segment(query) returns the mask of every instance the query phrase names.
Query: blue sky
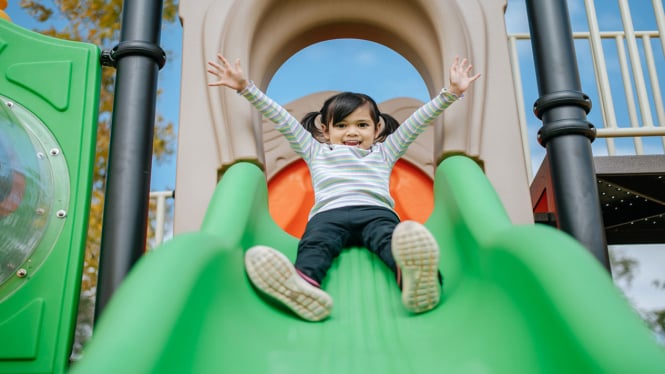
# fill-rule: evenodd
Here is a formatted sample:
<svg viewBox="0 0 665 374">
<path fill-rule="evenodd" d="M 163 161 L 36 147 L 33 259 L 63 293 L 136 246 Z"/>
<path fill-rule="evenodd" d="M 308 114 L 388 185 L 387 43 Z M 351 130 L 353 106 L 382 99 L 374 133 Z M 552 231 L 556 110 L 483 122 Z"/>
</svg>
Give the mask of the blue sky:
<svg viewBox="0 0 665 374">
<path fill-rule="evenodd" d="M 290 58 L 277 72 L 269 86 L 267 91 L 277 102 L 286 103 L 310 93 L 326 90 L 349 90 L 367 93 L 379 102 L 396 97 L 412 97 L 425 102 L 429 97 L 424 82 L 407 60 L 393 51 L 376 43 L 357 40 L 334 40 L 313 45 L 302 50 Z M 160 73 L 160 88 L 164 91 L 159 99 L 157 110 L 166 118 L 177 124 L 180 92 L 181 27 L 177 25 L 162 30 L 162 47 L 170 53 L 167 64 Z M 662 279 L 662 266 L 665 262 L 663 248 L 644 247 L 641 251 L 631 251 L 631 255 L 651 260 L 642 262 L 641 273 L 630 288 L 645 305 L 652 307 L 656 305 L 665 306 L 664 290 L 657 290 L 648 282 L 658 273 Z M 596 85 L 593 75 L 587 68 L 593 64 L 585 42 L 576 42 L 583 91 L 590 96 L 595 107 L 589 115 L 589 120 L 597 126 L 602 123 L 598 102 Z M 531 47 L 527 41 L 519 45 L 520 64 L 523 70 L 524 104 L 528 110 L 538 96 L 532 62 Z M 617 1 L 599 0 L 595 2 L 600 31 L 621 30 L 623 26 Z M 656 30 L 656 19 L 653 13 L 652 0 L 629 0 L 635 30 Z M 525 33 L 529 31 L 524 0 L 509 0 L 505 17 L 508 31 L 512 33 Z M 152 190 L 172 189 L 175 185 L 175 156 L 169 162 L 153 166 Z M 530 111 L 526 113 L 534 174 L 544 155 L 544 149 L 536 143 L 536 132 L 542 126 Z M 621 91 L 621 75 L 616 59 L 616 47 L 603 43 L 613 90 Z M 573 31 L 588 31 L 583 0 L 568 0 Z M 15 23 L 27 28 L 41 27 L 23 12 L 19 5 L 20 0 L 9 0 L 7 11 Z M 653 43 L 654 53 L 658 59 L 660 86 L 665 90 L 665 63 L 660 43 Z M 661 138 L 651 138 L 644 141 L 646 153 L 664 153 Z M 619 97 L 615 101 L 618 122 L 626 124 L 629 120 L 626 113 L 626 102 Z M 634 154 L 633 142 L 628 139 L 617 140 L 617 147 L 620 153 Z M 593 143 L 594 153 L 598 155 L 607 154 L 605 140 L 599 139 Z M 652 264 L 660 265 L 660 274 L 657 266 L 650 270 Z"/>
</svg>

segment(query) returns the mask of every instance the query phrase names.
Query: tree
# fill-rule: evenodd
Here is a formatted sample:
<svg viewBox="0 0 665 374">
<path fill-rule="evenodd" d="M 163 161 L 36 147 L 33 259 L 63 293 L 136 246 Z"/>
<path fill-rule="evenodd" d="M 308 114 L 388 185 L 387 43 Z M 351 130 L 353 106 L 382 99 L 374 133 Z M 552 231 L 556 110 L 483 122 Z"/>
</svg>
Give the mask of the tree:
<svg viewBox="0 0 665 374">
<path fill-rule="evenodd" d="M 629 255 L 631 254 L 618 250 L 613 250 L 609 252 L 612 266 L 612 273 L 614 280 L 629 301 L 632 305 L 636 305 L 635 301 L 630 299 L 628 292 L 632 285 L 635 275 L 639 273 L 640 262 Z M 646 310 L 635 306 L 634 308 L 651 330 L 658 334 L 665 336 L 665 309 Z M 665 280 L 659 279 L 653 279 L 650 285 L 659 290 L 665 290 Z"/>
<path fill-rule="evenodd" d="M 104 204 L 105 178 L 108 156 L 115 83 L 115 68 L 103 68 L 102 72 L 99 111 L 99 117 L 89 226 L 81 288 L 81 297 L 73 357 L 76 358 L 82 346 L 91 335 L 94 311 L 94 302 L 97 284 L 97 274 L 102 227 L 102 216 Z M 20 6 L 45 27 L 35 31 L 57 38 L 92 43 L 104 49 L 110 48 L 117 44 L 120 36 L 122 6 L 123 0 L 21 0 Z M 162 162 L 174 153 L 174 125 L 157 113 L 156 117 L 153 153 L 153 161 Z M 177 0 L 164 0 L 163 15 L 164 27 L 173 27 L 177 18 Z"/>
</svg>

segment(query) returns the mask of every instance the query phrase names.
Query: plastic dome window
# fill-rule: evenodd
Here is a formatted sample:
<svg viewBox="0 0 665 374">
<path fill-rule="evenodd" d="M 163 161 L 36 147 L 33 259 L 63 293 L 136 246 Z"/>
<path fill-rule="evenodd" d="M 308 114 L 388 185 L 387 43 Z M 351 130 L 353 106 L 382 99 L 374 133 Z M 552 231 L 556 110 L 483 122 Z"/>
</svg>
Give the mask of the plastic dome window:
<svg viewBox="0 0 665 374">
<path fill-rule="evenodd" d="M 6 97 L 0 96 L 0 288 L 11 287 L 10 280 L 29 276 L 35 272 L 51 251 L 61 232 L 66 220 L 69 197 L 69 175 L 65 159 L 57 142 L 45 125 L 35 115 L 19 104 Z"/>
</svg>

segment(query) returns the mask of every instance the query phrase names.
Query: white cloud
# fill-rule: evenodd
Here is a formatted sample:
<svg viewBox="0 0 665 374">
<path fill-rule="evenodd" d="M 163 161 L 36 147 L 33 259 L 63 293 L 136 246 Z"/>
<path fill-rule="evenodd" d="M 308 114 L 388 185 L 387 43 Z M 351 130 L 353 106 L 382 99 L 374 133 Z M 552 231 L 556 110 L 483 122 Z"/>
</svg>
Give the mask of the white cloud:
<svg viewBox="0 0 665 374">
<path fill-rule="evenodd" d="M 364 50 L 366 51 L 360 51 L 362 52 L 356 54 L 354 59 L 357 64 L 363 67 L 373 66 L 376 65 L 379 59 L 377 58 L 376 54 L 370 51 Z"/>
</svg>

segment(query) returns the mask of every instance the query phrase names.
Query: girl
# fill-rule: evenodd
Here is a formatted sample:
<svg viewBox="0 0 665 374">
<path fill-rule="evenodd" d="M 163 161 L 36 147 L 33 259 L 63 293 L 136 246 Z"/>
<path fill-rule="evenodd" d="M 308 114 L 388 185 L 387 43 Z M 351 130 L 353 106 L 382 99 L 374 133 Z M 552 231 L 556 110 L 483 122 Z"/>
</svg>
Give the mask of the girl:
<svg viewBox="0 0 665 374">
<path fill-rule="evenodd" d="M 326 100 L 320 111 L 306 114 L 302 125 L 283 108 L 268 97 L 244 76 L 239 59 L 232 65 L 221 54 L 217 54 L 217 61 L 208 61 L 208 72 L 217 78 L 208 86 L 224 86 L 235 90 L 271 121 L 286 138 L 294 151 L 305 160 L 310 170 L 315 199 L 304 234 L 299 243 L 295 265 L 277 250 L 264 246 L 251 247 L 245 254 L 245 265 L 249 278 L 258 289 L 281 302 L 305 320 L 318 321 L 329 316 L 333 304 L 332 297 L 319 287 L 333 261 L 346 246 L 362 245 L 374 253 L 395 273 L 397 283 L 402 290 L 402 302 L 407 309 L 415 313 L 421 313 L 432 309 L 439 303 L 442 281 L 438 270 L 439 254 L 438 245 L 429 231 L 421 225 L 412 221 L 401 222 L 393 209 L 394 202 L 389 192 L 389 180 L 393 166 L 411 144 L 441 112 L 459 98 L 481 74 L 470 75 L 472 65 L 456 57 L 450 69 L 450 88 L 441 90 L 440 94 L 420 108 L 399 126 L 394 118 L 379 111 L 373 99 L 366 95 L 348 92 L 341 93 Z M 316 127 L 314 120 L 320 116 L 321 129 Z"/>
</svg>

